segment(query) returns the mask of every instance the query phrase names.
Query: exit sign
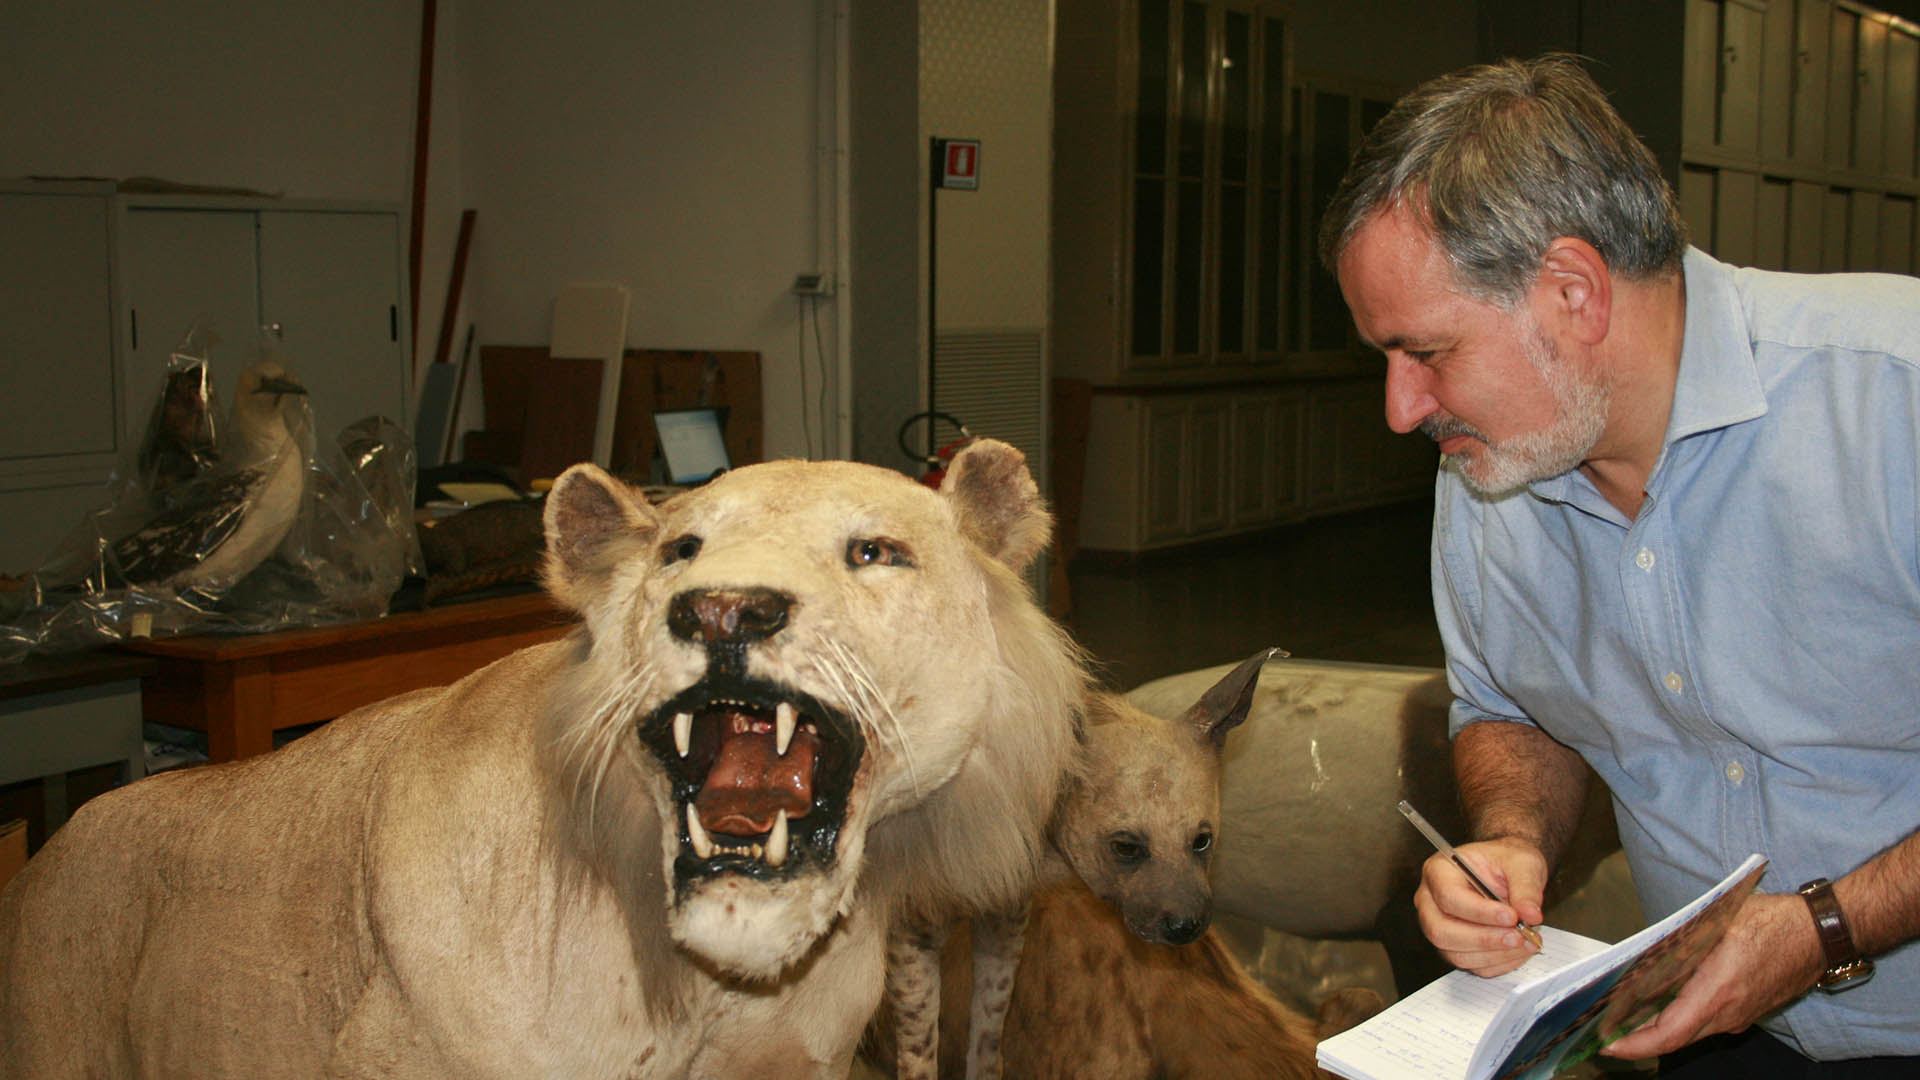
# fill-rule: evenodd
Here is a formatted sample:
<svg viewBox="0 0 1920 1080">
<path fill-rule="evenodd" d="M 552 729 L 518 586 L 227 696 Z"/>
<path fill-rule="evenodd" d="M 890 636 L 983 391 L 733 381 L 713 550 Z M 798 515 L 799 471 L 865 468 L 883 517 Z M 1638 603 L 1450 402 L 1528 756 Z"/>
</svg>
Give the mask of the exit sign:
<svg viewBox="0 0 1920 1080">
<path fill-rule="evenodd" d="M 939 168 L 938 187 L 950 189 L 977 190 L 979 186 L 979 165 L 980 139 L 946 139 L 939 141 L 940 152 L 937 157 Z"/>
</svg>

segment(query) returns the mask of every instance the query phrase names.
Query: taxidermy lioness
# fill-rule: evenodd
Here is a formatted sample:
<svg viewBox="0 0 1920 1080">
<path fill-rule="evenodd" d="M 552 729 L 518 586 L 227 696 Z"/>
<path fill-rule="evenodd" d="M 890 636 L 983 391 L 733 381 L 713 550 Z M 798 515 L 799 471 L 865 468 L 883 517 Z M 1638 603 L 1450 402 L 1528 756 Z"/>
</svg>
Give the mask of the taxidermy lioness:
<svg viewBox="0 0 1920 1080">
<path fill-rule="evenodd" d="M 654 508 L 591 465 L 568 470 L 547 497 L 548 587 L 584 621 L 568 640 L 519 652 L 447 688 L 416 692 L 348 715 L 270 756 L 154 777 L 88 803 L 0 897 L 0 1076 L 843 1077 L 882 989 L 886 911 L 924 896 L 950 903 L 1007 904 L 1027 881 L 1069 757 L 1084 678 L 1076 651 L 1033 604 L 1018 573 L 1046 542 L 1049 522 L 1019 451 L 985 440 L 962 451 L 938 494 L 888 470 L 848 463 L 771 463 L 741 469 Z"/>
</svg>

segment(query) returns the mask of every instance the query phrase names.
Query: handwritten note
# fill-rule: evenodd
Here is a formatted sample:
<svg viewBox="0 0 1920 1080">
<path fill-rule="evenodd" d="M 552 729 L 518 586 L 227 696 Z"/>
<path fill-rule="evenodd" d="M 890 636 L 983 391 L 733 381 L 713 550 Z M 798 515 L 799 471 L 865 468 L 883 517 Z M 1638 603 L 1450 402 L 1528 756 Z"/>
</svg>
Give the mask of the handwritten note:
<svg viewBox="0 0 1920 1080">
<path fill-rule="evenodd" d="M 1462 972 L 1451 973 L 1411 994 L 1388 1013 L 1319 1044 L 1321 1062 L 1340 1071 L 1388 1080 L 1408 1080 L 1449 1077 L 1464 1080 L 1475 1048 L 1507 996 L 1516 988 L 1607 949 L 1606 943 L 1550 927 L 1541 927 L 1545 948 L 1513 972 L 1487 980 Z"/>
</svg>

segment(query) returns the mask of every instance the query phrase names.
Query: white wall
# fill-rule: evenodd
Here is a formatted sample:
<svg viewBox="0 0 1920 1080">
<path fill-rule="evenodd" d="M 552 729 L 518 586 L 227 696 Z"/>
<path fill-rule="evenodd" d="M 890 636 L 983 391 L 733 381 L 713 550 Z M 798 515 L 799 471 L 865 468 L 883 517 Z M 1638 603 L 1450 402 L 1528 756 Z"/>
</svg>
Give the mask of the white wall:
<svg viewBox="0 0 1920 1080">
<path fill-rule="evenodd" d="M 937 193 L 938 259 L 936 316 L 941 330 L 1026 327 L 1041 328 L 1046 323 L 1051 145 L 1052 4 L 1047 0 L 921 0 L 921 125 L 926 136 L 981 139 L 981 186 L 975 191 L 951 190 Z"/>
<path fill-rule="evenodd" d="M 758 350 L 762 355 L 767 448 L 774 456 L 806 454 L 799 414 L 799 303 L 789 290 L 798 272 L 832 269 L 832 251 L 821 251 L 816 226 L 823 194 L 815 150 L 819 84 L 816 4 L 802 0 L 718 0 L 697 4 L 587 0 L 558 5 L 531 5 L 511 0 L 462 2 L 450 39 L 457 73 L 446 84 L 459 101 L 458 187 L 463 206 L 449 200 L 429 208 L 429 227 L 452 233 L 464 205 L 478 210 L 475 253 L 468 280 L 480 342 L 538 344 L 548 340 L 553 295 L 568 281 L 616 281 L 631 290 L 628 344 L 642 347 Z M 810 330 L 805 343 L 810 365 L 818 365 Z M 822 319 L 832 353 L 831 318 Z"/>
<path fill-rule="evenodd" d="M 155 176 L 177 181 L 278 191 L 293 197 L 402 201 L 408 188 L 418 0 L 374 0 L 358 4 L 256 3 L 228 0 L 157 4 L 135 0 L 96 0 L 73 4 L 7 0 L 0 9 L 0 175 Z"/>
</svg>

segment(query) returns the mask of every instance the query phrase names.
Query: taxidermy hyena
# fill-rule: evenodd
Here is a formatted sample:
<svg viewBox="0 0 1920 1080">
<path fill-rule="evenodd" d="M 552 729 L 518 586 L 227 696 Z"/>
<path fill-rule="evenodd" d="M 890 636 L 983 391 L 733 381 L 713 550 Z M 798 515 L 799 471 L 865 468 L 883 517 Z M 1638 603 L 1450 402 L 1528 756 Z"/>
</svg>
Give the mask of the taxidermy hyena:
<svg viewBox="0 0 1920 1080">
<path fill-rule="evenodd" d="M 1025 893 L 1070 756 L 1086 679 L 1076 650 L 1033 603 L 1019 574 L 1046 542 L 1050 522 L 1018 450 L 985 440 L 958 454 L 940 494 L 889 470 L 843 462 L 756 464 L 654 507 L 591 465 L 565 472 L 545 501 L 548 588 L 583 620 L 571 638 L 510 656 L 447 688 L 416 692 L 353 713 L 265 758 L 156 776 L 88 803 L 0 897 L 0 1073 L 9 1077 L 843 1077 L 883 989 L 886 916 L 909 893 L 956 905 L 1008 906 Z"/>
<path fill-rule="evenodd" d="M 963 1075 L 972 1078 L 1007 1076 L 1181 1076 L 1180 1062 L 1210 1061 L 1227 1075 L 1313 1075 L 1314 1027 L 1258 986 L 1210 934 L 1210 862 L 1220 823 L 1220 760 L 1227 734 L 1245 720 L 1261 669 L 1280 649 L 1266 649 L 1240 663 L 1179 717 L 1163 720 L 1112 694 L 1090 694 L 1080 765 L 1056 813 L 1051 839 L 1058 856 L 1050 885 L 1039 894 L 1030 924 L 1026 908 L 972 919 L 970 976 L 964 951 L 946 947 L 944 929 L 906 925 L 890 944 L 889 1003 L 894 1019 L 894 1071 L 901 1080 Z M 1337 1002 L 1329 1013 L 1333 1024 L 1346 1022 L 1341 1010 L 1378 1008 L 1377 995 L 1372 1002 Z M 1138 1024 L 1149 1005 L 1159 1013 L 1149 1031 Z M 1213 1020 L 1195 1031 L 1196 1007 Z M 880 1031 L 874 1050 L 884 1059 L 886 1035 Z"/>
</svg>

